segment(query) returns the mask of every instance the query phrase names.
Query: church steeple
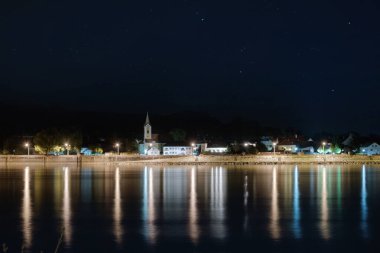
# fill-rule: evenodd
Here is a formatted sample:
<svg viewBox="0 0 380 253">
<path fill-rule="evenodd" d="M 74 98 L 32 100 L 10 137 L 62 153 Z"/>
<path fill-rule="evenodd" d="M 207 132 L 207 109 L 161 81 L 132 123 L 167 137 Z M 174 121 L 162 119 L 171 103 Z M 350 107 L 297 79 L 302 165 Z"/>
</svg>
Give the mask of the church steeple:
<svg viewBox="0 0 380 253">
<path fill-rule="evenodd" d="M 146 119 L 144 126 L 144 142 L 150 142 L 152 139 L 152 128 L 150 122 L 148 113 L 147 112 Z"/>
<path fill-rule="evenodd" d="M 145 125 L 150 125 L 150 122 L 148 113 L 147 111 L 146 118 Z"/>
</svg>

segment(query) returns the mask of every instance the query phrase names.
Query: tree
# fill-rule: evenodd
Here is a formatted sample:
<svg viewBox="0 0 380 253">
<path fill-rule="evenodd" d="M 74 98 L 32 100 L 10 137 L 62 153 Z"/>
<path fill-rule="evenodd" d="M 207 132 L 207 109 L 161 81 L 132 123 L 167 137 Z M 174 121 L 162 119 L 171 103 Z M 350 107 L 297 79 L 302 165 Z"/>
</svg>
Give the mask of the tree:
<svg viewBox="0 0 380 253">
<path fill-rule="evenodd" d="M 227 153 L 232 154 L 240 154 L 245 151 L 244 150 L 240 144 L 236 141 L 235 142 L 228 145 L 227 149 Z"/>
<path fill-rule="evenodd" d="M 92 154 L 103 154 L 104 150 L 103 149 L 100 145 L 93 145 L 88 148 L 92 151 Z"/>
<path fill-rule="evenodd" d="M 59 153 L 65 150 L 64 144 L 67 143 L 70 145 L 70 150 L 74 150 L 79 154 L 82 144 L 82 140 L 83 138 L 81 132 L 74 129 L 68 129 L 64 130 L 55 128 L 50 128 L 41 131 L 37 133 L 33 139 L 35 145 L 35 149 L 38 153 L 47 155 L 50 152 Z"/>
<path fill-rule="evenodd" d="M 331 152 L 331 153 L 336 154 L 340 154 L 342 151 L 339 145 L 337 144 L 332 144 L 330 148 Z"/>
<path fill-rule="evenodd" d="M 134 140 L 132 139 L 127 139 L 126 142 L 126 151 L 129 153 L 137 153 L 138 151 L 139 140 L 135 139 Z"/>
<path fill-rule="evenodd" d="M 248 145 L 250 146 L 246 147 L 246 153 L 249 154 L 256 154 L 258 153 L 258 149 L 254 146 L 252 145 Z"/>
<path fill-rule="evenodd" d="M 185 130 L 176 128 L 176 129 L 171 130 L 169 133 L 169 134 L 173 140 L 174 141 L 178 142 L 183 141 L 185 141 L 186 137 L 186 133 Z"/>
<path fill-rule="evenodd" d="M 21 154 L 25 154 L 25 149 L 23 140 L 19 137 L 15 136 L 10 136 L 4 141 L 2 153 L 5 155 L 10 154 L 14 154 L 16 155 Z"/>
<path fill-rule="evenodd" d="M 55 128 L 49 128 L 51 129 L 46 129 L 39 132 L 34 136 L 33 141 L 35 145 L 35 149 L 38 153 L 47 155 L 49 152 L 53 151 L 56 146 L 62 145 L 60 136 L 59 131 Z"/>
<path fill-rule="evenodd" d="M 81 132 L 76 129 L 66 129 L 68 130 L 63 130 L 60 135 L 61 141 L 60 145 L 64 145 L 62 144 L 67 143 L 70 145 L 72 151 L 73 149 L 78 155 L 80 151 L 83 143 L 83 137 Z"/>
<path fill-rule="evenodd" d="M 258 152 L 266 152 L 268 151 L 266 146 L 262 143 L 259 141 L 256 143 L 256 148 Z"/>
</svg>

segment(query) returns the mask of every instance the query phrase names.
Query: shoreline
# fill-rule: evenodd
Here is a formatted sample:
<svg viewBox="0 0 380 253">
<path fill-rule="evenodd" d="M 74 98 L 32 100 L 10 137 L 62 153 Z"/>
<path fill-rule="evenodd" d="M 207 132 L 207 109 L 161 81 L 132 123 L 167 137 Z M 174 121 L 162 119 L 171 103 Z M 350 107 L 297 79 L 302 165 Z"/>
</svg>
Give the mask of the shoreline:
<svg viewBox="0 0 380 253">
<path fill-rule="evenodd" d="M 267 154 L 263 155 L 202 155 L 197 157 L 191 156 L 157 156 L 151 157 L 136 155 L 112 155 L 92 156 L 70 155 L 65 156 L 21 155 L 0 155 L 0 165 L 15 164 L 27 164 L 31 163 L 36 164 L 55 164 L 59 163 L 94 164 L 105 164 L 128 165 L 146 164 L 157 165 L 240 165 L 238 166 L 247 165 L 284 164 L 380 164 L 380 156 L 350 155 L 343 154 L 341 155 L 285 155 L 281 154 L 275 155 L 270 155 Z"/>
</svg>

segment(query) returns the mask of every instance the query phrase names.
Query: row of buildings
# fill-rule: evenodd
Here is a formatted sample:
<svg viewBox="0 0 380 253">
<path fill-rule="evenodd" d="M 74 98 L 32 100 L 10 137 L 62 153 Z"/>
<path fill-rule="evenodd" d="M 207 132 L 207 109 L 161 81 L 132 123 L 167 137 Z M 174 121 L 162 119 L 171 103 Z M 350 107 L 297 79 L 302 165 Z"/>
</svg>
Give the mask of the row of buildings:
<svg viewBox="0 0 380 253">
<path fill-rule="evenodd" d="M 153 134 L 152 129 L 152 125 L 150 121 L 148 113 L 147 113 L 144 126 L 144 135 L 143 139 L 139 144 L 139 154 L 151 156 L 165 155 L 169 156 L 186 155 L 198 155 L 202 153 L 220 154 L 227 153 L 232 145 L 239 145 L 249 149 L 250 146 L 257 147 L 260 145 L 264 147 L 264 152 L 279 152 L 291 154 L 303 153 L 308 154 L 320 153 L 325 154 L 339 154 L 345 151 L 340 146 L 349 145 L 352 141 L 352 136 L 350 136 L 339 145 L 327 142 L 316 142 L 310 138 L 306 140 L 295 135 L 293 138 L 284 138 L 280 140 L 274 140 L 273 138 L 264 136 L 254 142 L 236 143 L 217 145 L 203 142 L 185 143 L 164 143 L 159 141 L 158 134 Z M 380 145 L 376 143 L 369 143 L 371 144 L 361 146 L 354 152 L 367 155 L 375 155 L 380 154 Z"/>
<path fill-rule="evenodd" d="M 153 134 L 152 130 L 152 126 L 147 112 L 144 128 L 144 134 L 143 141 L 139 145 L 139 153 L 142 155 L 147 155 L 151 156 L 164 155 L 172 156 L 181 155 L 198 155 L 203 152 L 218 153 L 227 153 L 227 146 L 210 146 L 206 143 L 193 143 L 189 144 L 179 143 L 174 144 L 168 143 L 163 143 L 158 140 L 158 134 Z"/>
</svg>

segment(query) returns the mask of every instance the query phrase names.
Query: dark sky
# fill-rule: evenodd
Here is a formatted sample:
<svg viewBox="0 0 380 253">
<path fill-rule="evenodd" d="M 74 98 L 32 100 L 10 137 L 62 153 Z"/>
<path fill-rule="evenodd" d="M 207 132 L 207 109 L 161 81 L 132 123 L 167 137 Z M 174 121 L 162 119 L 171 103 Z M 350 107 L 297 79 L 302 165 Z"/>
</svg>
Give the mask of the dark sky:
<svg viewBox="0 0 380 253">
<path fill-rule="evenodd" d="M 170 113 L 184 110 L 205 111 L 224 120 L 238 115 L 273 126 L 292 126 L 308 132 L 325 130 L 339 132 L 354 130 L 364 133 L 380 132 L 380 105 L 379 101 L 380 67 L 380 1 L 370 0 L 298 0 L 290 1 L 278 0 L 220 1 L 200 0 L 147 1 L 143 0 L 112 0 L 16 1 L 0 1 L 0 101 L 15 104 L 40 104 L 50 106 L 58 105 L 73 109 L 125 112 L 137 112 Z"/>
</svg>

